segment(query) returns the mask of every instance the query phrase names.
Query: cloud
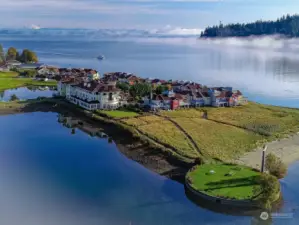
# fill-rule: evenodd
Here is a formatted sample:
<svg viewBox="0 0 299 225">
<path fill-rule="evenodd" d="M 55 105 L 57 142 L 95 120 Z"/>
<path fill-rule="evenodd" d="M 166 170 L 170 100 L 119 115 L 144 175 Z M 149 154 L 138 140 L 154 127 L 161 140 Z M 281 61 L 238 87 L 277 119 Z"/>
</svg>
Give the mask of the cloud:
<svg viewBox="0 0 299 225">
<path fill-rule="evenodd" d="M 58 10 L 66 15 L 72 11 L 83 12 L 101 13 L 102 14 L 106 13 L 113 14 L 124 13 L 128 14 L 141 13 L 160 13 L 164 11 L 157 9 L 152 6 L 148 5 L 134 5 L 110 3 L 105 1 L 89 1 L 67 0 L 28 0 L 26 1 L 22 0 L 18 0 L 10 1 L 12 0 L 7 0 L 1 3 L 1 10 L 5 9 L 6 10 L 13 10 L 11 11 L 20 10 L 29 10 L 34 12 L 38 12 L 40 10 L 45 11 L 49 11 Z"/>
<path fill-rule="evenodd" d="M 172 35 L 177 36 L 175 35 L 184 36 L 199 36 L 200 34 L 203 30 L 201 29 L 193 28 L 189 28 L 173 27 L 169 25 L 161 29 L 156 29 L 150 30 L 151 35 L 152 34 L 159 35 Z"/>
</svg>

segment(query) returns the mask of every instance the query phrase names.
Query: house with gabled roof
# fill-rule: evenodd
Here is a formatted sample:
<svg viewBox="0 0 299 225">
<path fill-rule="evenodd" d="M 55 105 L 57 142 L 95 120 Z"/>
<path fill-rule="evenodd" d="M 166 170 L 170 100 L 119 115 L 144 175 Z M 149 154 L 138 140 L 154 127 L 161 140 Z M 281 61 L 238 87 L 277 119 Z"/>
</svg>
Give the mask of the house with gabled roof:
<svg viewBox="0 0 299 225">
<path fill-rule="evenodd" d="M 88 79 L 77 84 L 73 84 L 69 85 L 70 90 L 66 92 L 66 99 L 74 104 L 79 106 L 88 110 L 109 109 L 116 109 L 122 105 L 120 93 L 122 92 L 116 87 L 116 82 L 108 82 L 104 83 L 100 81 L 96 80 L 89 81 Z"/>
</svg>

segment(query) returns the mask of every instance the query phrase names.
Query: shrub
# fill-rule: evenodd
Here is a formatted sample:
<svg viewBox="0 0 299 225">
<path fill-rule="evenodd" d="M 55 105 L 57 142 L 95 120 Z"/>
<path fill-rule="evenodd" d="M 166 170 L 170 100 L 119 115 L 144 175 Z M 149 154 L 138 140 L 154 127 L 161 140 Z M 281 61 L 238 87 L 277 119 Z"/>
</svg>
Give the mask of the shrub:
<svg viewBox="0 0 299 225">
<path fill-rule="evenodd" d="M 287 166 L 283 163 L 281 159 L 276 156 L 272 153 L 271 153 L 267 155 L 266 160 L 266 168 L 272 175 L 278 177 L 276 178 L 280 179 L 286 176 L 287 172 Z"/>
<path fill-rule="evenodd" d="M 266 173 L 263 174 L 257 178 L 256 182 L 259 184 L 254 190 L 255 193 L 258 199 L 258 201 L 261 207 L 266 208 L 271 208 L 273 201 L 274 203 L 277 199 L 277 196 L 280 192 L 280 184 L 277 178 L 276 177 L 269 174 L 265 174 Z"/>
<path fill-rule="evenodd" d="M 20 99 L 14 94 L 12 96 L 11 94 L 10 101 L 16 101 Z"/>
</svg>

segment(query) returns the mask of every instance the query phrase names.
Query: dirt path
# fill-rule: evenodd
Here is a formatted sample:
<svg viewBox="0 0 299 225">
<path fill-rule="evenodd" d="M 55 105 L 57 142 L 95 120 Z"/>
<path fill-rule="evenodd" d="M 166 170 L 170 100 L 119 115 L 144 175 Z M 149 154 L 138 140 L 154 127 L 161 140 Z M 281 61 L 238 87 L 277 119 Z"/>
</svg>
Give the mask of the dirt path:
<svg viewBox="0 0 299 225">
<path fill-rule="evenodd" d="M 268 147 L 266 152 L 267 154 L 272 153 L 276 155 L 281 158 L 283 162 L 289 165 L 299 160 L 299 134 L 296 134 L 288 138 L 277 141 L 272 142 L 267 144 Z M 256 168 L 260 169 L 261 165 L 262 153 L 263 149 L 259 148 L 252 152 L 250 152 L 241 157 L 237 160 L 235 162 Z"/>
<path fill-rule="evenodd" d="M 165 119 L 169 121 L 175 125 L 189 140 L 192 144 L 194 149 L 196 150 L 200 157 L 202 155 L 201 151 L 199 147 L 193 138 L 187 133 L 185 129 L 181 127 L 178 123 L 169 117 L 158 114 L 155 114 L 155 115 Z"/>
</svg>

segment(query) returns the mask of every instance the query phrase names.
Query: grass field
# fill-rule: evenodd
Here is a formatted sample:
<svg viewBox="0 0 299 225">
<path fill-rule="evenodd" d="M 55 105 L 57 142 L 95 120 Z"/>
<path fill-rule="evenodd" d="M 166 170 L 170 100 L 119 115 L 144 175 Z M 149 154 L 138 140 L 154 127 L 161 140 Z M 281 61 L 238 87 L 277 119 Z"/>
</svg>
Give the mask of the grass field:
<svg viewBox="0 0 299 225">
<path fill-rule="evenodd" d="M 299 130 L 299 110 L 272 106 L 268 106 L 254 103 L 250 103 L 244 106 L 232 108 L 208 108 L 208 118 L 214 120 L 223 122 L 243 127 L 243 128 L 253 130 L 253 131 L 264 135 L 271 136 L 279 137 L 285 134 L 293 133 Z"/>
<path fill-rule="evenodd" d="M 221 160 L 229 160 L 239 156 L 243 154 L 248 151 L 253 150 L 257 146 L 256 143 L 264 138 L 261 135 L 231 126 L 218 123 L 212 121 L 206 120 L 199 118 L 186 118 L 183 117 L 179 118 L 174 119 L 194 140 L 198 145 L 203 155 L 207 157 L 220 159 Z"/>
<path fill-rule="evenodd" d="M 170 147 L 175 148 L 177 153 L 184 157 L 195 158 L 199 157 L 199 153 L 196 150 L 192 145 L 192 144 L 184 134 L 183 132 L 178 129 L 173 123 L 162 118 L 155 116 L 144 116 L 146 117 L 133 118 L 122 120 L 127 124 L 133 126 L 137 128 L 151 138 L 160 142 L 167 146 L 172 146 Z"/>
<path fill-rule="evenodd" d="M 203 155 L 225 161 L 234 159 L 262 144 L 285 136 L 299 131 L 299 110 L 287 108 L 264 105 L 250 102 L 248 105 L 230 108 L 214 108 L 210 107 L 194 109 L 189 109 L 173 111 L 162 111 L 161 115 L 169 117 L 181 126 L 193 139 L 199 147 Z M 202 119 L 203 111 L 208 110 L 208 120 Z"/>
<path fill-rule="evenodd" d="M 19 76 L 18 75 L 18 73 L 16 72 L 0 72 L 0 79 L 3 78 L 11 78 Z"/>
<path fill-rule="evenodd" d="M 236 165 L 214 164 L 206 164 L 204 165 L 198 166 L 187 174 L 187 179 L 189 183 L 194 189 L 202 192 L 208 195 L 218 197 L 222 197 L 231 199 L 246 200 L 250 200 L 255 199 L 256 193 L 259 191 L 253 191 L 258 189 L 259 185 L 256 183 L 258 178 L 261 174 L 247 167 Z M 212 170 L 215 173 L 211 173 Z"/>
<path fill-rule="evenodd" d="M 173 111 L 161 111 L 161 115 L 170 118 L 180 126 L 191 138 L 196 143 L 200 150 L 201 155 L 205 158 L 216 159 L 227 162 L 235 159 L 263 144 L 272 140 L 294 132 L 299 131 L 299 110 L 279 107 L 269 106 L 254 103 L 250 103 L 242 107 L 226 108 L 207 108 L 189 109 Z M 198 153 L 185 134 L 174 124 L 165 118 L 154 116 L 148 116 L 139 118 L 132 118 L 125 120 L 126 123 L 136 127 L 149 136 L 159 140 L 177 149 L 177 153 L 190 157 L 198 157 Z M 202 118 L 203 110 L 208 110 L 208 120 Z"/>
<path fill-rule="evenodd" d="M 46 81 L 48 82 L 42 81 L 38 81 L 34 80 L 31 78 L 11 78 L 13 77 L 7 78 L 2 78 L 0 75 L 0 91 L 11 89 L 19 87 L 28 86 L 54 86 L 58 83 L 55 81 Z"/>
<path fill-rule="evenodd" d="M 132 111 L 118 110 L 111 111 L 99 110 L 98 112 L 106 115 L 110 117 L 117 118 L 122 118 L 135 117 L 139 115 L 138 113 Z"/>
</svg>

